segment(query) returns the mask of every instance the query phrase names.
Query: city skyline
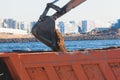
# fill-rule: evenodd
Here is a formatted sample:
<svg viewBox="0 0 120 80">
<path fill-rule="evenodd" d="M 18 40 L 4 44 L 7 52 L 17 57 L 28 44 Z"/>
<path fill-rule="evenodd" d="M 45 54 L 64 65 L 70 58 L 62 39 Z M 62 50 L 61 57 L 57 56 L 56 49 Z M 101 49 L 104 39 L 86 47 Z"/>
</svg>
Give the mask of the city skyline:
<svg viewBox="0 0 120 80">
<path fill-rule="evenodd" d="M 98 21 L 83 20 L 82 20 L 78 22 L 74 21 L 70 21 L 66 22 L 61 21 L 57 23 L 56 24 L 56 28 L 58 28 L 62 35 L 63 34 L 68 34 L 66 33 L 70 34 L 69 33 L 71 34 L 86 33 L 90 32 L 94 30 L 99 30 L 112 29 L 116 29 L 120 27 L 120 19 L 117 19 L 116 22 L 112 23 L 110 23 L 112 24 L 108 26 L 104 26 L 97 22 Z M 17 21 L 13 19 L 2 19 L 4 20 L 0 20 L 0 28 L 1 32 L 10 32 L 9 30 L 11 29 L 15 29 L 27 31 L 28 34 L 32 33 L 31 32 L 32 27 L 34 26 L 36 22 L 34 21 L 28 22 L 30 23 L 25 23 L 24 21 L 20 22 L 22 21 Z M 3 29 L 4 27 L 4 31 Z M 7 29 L 8 28 L 8 31 Z"/>
<path fill-rule="evenodd" d="M 97 20 L 107 21 L 111 20 L 110 21 L 114 19 L 119 19 L 120 17 L 119 15 L 120 13 L 119 9 L 120 5 L 119 6 L 120 0 L 87 0 L 87 1 L 83 3 L 74 9 L 69 12 L 65 15 L 59 19 L 58 20 L 68 21 L 73 20 L 81 20 L 85 19 L 86 20 L 91 19 L 89 20 L 94 20 L 98 19 Z M 30 21 L 35 21 L 33 20 L 37 21 L 40 15 L 43 11 L 46 6 L 46 2 L 47 3 L 51 2 L 51 0 L 44 0 L 44 1 L 39 0 L 33 1 L 35 0 L 8 0 L 10 1 L 6 0 L 0 0 L 0 9 L 1 11 L 0 18 L 13 18 L 17 20 Z M 59 0 L 56 4 L 56 5 L 61 6 L 62 6 L 70 0 Z M 48 13 L 52 14 L 54 11 L 52 10 Z"/>
</svg>

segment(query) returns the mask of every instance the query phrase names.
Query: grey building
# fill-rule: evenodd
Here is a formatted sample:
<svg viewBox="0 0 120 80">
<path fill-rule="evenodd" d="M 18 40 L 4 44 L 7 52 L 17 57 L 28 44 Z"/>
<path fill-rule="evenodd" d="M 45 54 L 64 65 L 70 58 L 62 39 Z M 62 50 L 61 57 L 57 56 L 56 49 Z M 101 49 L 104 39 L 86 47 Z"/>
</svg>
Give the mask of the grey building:
<svg viewBox="0 0 120 80">
<path fill-rule="evenodd" d="M 61 34 L 65 34 L 65 26 L 63 21 L 59 21 L 61 22 L 58 22 L 58 26 L 60 30 Z"/>
<path fill-rule="evenodd" d="M 118 19 L 117 22 L 112 24 L 111 29 L 116 29 L 120 28 L 120 19 Z"/>
<path fill-rule="evenodd" d="M 16 26 L 16 30 L 17 29 L 25 30 L 25 26 L 24 22 L 17 22 Z"/>
<path fill-rule="evenodd" d="M 82 30 L 80 26 L 78 26 L 78 33 L 82 33 Z"/>
<path fill-rule="evenodd" d="M 87 20 L 83 20 L 82 23 L 82 33 L 86 33 L 87 31 Z"/>
<path fill-rule="evenodd" d="M 16 21 L 12 19 L 4 19 L 3 22 L 3 27 L 7 28 L 11 28 L 15 29 L 16 27 Z"/>
</svg>

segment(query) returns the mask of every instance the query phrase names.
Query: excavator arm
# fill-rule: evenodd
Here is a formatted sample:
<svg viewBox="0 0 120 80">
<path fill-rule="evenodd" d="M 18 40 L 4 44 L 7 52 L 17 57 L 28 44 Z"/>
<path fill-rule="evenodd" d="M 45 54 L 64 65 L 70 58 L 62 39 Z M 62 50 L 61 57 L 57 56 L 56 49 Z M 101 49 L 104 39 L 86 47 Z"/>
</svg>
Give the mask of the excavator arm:
<svg viewBox="0 0 120 80">
<path fill-rule="evenodd" d="M 62 36 L 58 30 L 56 29 L 55 28 L 55 20 L 63 15 L 68 12 L 75 7 L 79 5 L 83 2 L 87 0 L 72 0 L 65 5 L 65 6 L 61 8 L 53 4 L 59 0 L 56 0 L 51 3 L 48 3 L 43 13 L 40 17 L 36 24 L 33 26 L 32 30 L 32 34 L 39 40 L 45 44 L 49 47 L 54 51 L 59 51 L 66 52 L 66 49 L 64 44 L 64 40 Z M 57 12 L 54 14 L 50 16 L 47 16 L 47 14 L 50 8 L 52 8 L 56 10 Z"/>
<path fill-rule="evenodd" d="M 52 15 L 52 18 L 55 20 L 63 15 L 68 12 L 72 9 L 76 7 L 85 1 L 87 0 L 72 0 L 66 4 L 63 8 L 62 7 L 60 12 L 56 12 L 56 13 Z"/>
</svg>

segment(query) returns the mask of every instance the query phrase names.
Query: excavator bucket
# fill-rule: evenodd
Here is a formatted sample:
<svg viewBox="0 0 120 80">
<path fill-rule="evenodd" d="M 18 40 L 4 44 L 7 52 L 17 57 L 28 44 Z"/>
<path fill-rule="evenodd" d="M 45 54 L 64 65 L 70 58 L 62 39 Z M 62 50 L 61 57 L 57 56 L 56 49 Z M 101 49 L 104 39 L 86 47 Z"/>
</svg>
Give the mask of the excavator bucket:
<svg viewBox="0 0 120 80">
<path fill-rule="evenodd" d="M 47 16 L 43 19 L 45 20 L 38 21 L 34 26 L 32 29 L 32 34 L 39 40 L 51 48 L 52 48 L 53 51 L 63 51 L 64 52 L 66 50 L 64 44 L 64 38 L 63 40 L 62 35 L 58 32 L 59 31 L 55 29 L 55 21 L 49 16 Z M 62 44 L 62 48 L 61 46 Z"/>
<path fill-rule="evenodd" d="M 52 48 L 53 51 L 59 51 L 66 52 L 66 49 L 64 44 L 64 40 L 62 36 L 58 30 L 56 29 L 55 28 L 55 20 L 71 10 L 72 9 L 80 4 L 85 1 L 87 0 L 72 0 L 66 4 L 66 5 L 61 8 L 60 8 L 57 6 L 52 3 L 54 3 L 58 1 L 59 0 L 56 0 L 51 3 L 48 3 L 46 8 L 45 9 L 43 13 L 40 17 L 40 18 L 37 23 L 36 23 L 32 29 L 32 34 L 39 40 L 51 48 Z M 56 10 L 57 12 L 51 16 L 46 16 L 50 8 L 52 8 Z"/>
</svg>

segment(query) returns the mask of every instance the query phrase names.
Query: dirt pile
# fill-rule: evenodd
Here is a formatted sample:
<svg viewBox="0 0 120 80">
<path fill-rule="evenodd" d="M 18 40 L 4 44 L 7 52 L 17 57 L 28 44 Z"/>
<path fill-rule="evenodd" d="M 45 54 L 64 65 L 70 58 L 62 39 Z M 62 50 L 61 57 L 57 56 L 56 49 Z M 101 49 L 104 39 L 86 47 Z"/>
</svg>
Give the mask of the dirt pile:
<svg viewBox="0 0 120 80">
<path fill-rule="evenodd" d="M 56 29 L 55 31 L 57 35 L 58 39 L 57 44 L 59 48 L 59 51 L 64 52 L 66 52 L 67 51 L 65 47 L 64 40 L 64 39 L 59 31 Z"/>
</svg>

